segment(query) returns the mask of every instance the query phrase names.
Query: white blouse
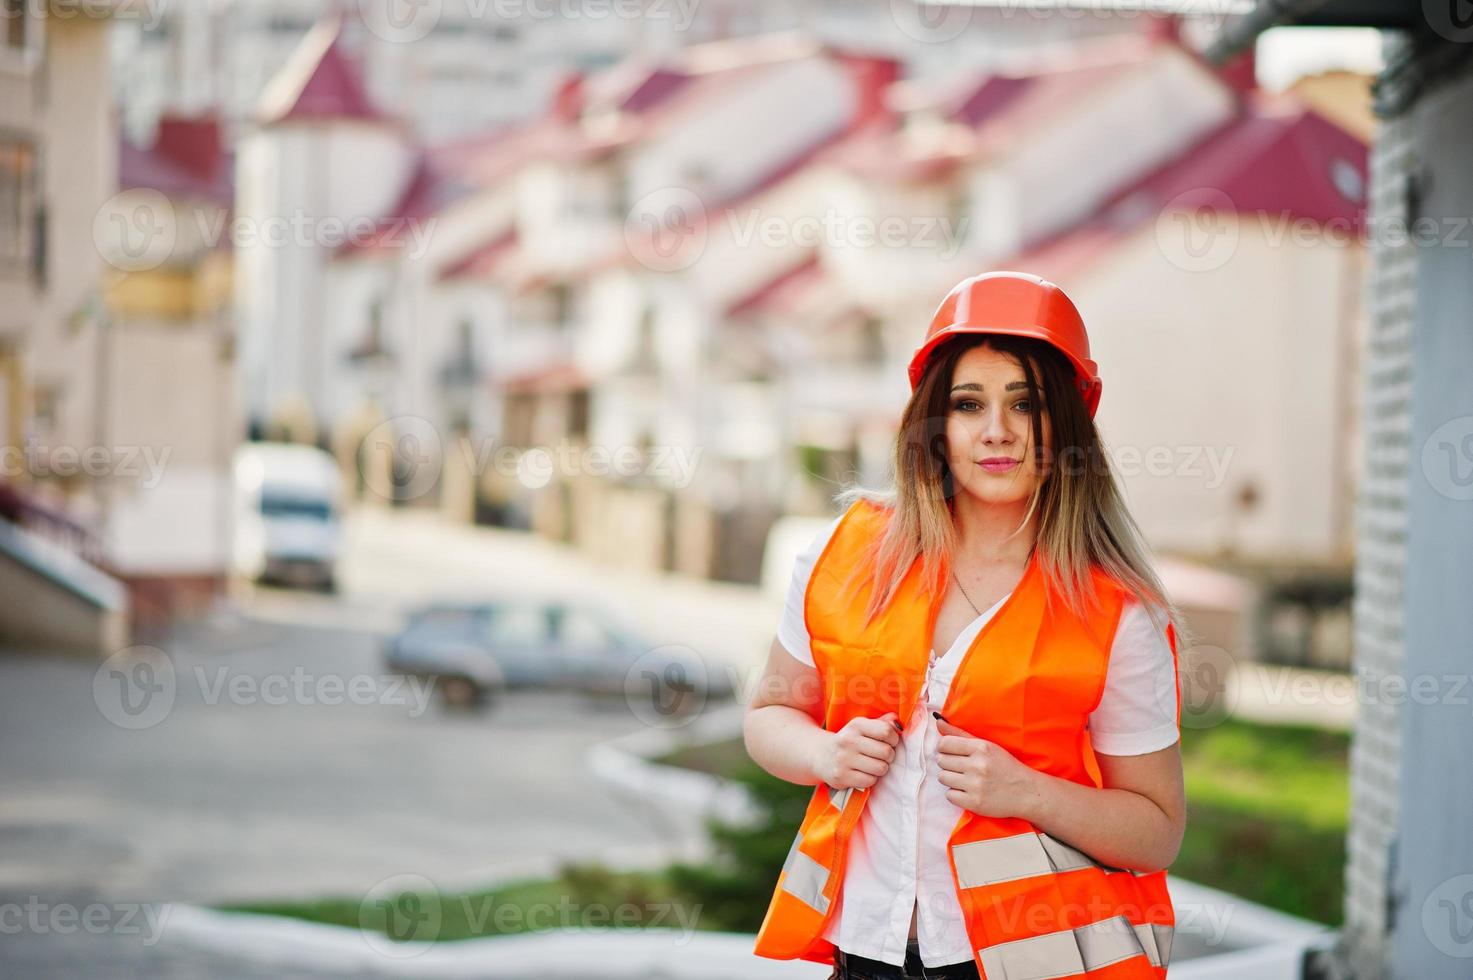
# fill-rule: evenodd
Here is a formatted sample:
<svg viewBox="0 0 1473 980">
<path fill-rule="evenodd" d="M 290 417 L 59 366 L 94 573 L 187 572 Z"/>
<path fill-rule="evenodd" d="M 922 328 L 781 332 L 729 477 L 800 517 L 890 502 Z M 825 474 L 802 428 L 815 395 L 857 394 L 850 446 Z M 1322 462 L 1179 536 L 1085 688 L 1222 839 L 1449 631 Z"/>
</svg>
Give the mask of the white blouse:
<svg viewBox="0 0 1473 980">
<path fill-rule="evenodd" d="M 847 952 L 897 965 L 903 964 L 914 908 L 920 956 L 924 966 L 939 966 L 973 959 L 950 869 L 945 844 L 962 811 L 946 797 L 937 762 L 938 728 L 930 713 L 943 705 L 959 662 L 984 625 L 1006 601 L 1006 595 L 966 627 L 942 657 L 932 651 L 925 692 L 904 726 L 891 768 L 876 783 L 849 844 L 839 904 L 822 935 Z M 1104 693 L 1088 722 L 1093 748 L 1108 755 L 1142 755 L 1172 745 L 1179 737 L 1176 721 L 1176 674 L 1168 640 L 1137 601 L 1128 598 L 1112 647 Z M 778 633 L 780 644 L 800 662 L 814 665 L 803 613 L 804 596 L 813 566 L 839 522 L 837 518 L 797 559 Z"/>
</svg>

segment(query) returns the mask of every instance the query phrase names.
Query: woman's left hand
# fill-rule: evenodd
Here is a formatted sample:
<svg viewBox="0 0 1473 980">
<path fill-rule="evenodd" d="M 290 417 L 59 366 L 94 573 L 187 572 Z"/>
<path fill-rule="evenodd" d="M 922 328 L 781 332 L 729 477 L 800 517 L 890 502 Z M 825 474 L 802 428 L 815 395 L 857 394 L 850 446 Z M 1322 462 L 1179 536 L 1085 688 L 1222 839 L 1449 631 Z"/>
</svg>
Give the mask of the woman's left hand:
<svg viewBox="0 0 1473 980">
<path fill-rule="evenodd" d="M 941 736 L 938 747 L 939 781 L 948 787 L 947 799 L 958 806 L 983 816 L 996 817 L 1025 817 L 1030 807 L 1038 798 L 1036 787 L 1039 773 L 1021 762 L 996 743 L 978 738 L 938 717 L 936 721 Z"/>
</svg>

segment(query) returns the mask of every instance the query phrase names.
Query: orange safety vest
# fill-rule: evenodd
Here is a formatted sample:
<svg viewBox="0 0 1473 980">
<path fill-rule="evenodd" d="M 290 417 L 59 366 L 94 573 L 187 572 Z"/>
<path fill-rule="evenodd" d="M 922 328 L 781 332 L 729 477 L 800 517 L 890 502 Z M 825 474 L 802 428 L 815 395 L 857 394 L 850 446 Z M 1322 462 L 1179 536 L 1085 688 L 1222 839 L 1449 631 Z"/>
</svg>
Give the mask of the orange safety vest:
<svg viewBox="0 0 1473 980">
<path fill-rule="evenodd" d="M 975 961 L 985 980 L 1087 977 L 1096 980 L 1166 977 L 1175 919 L 1164 870 L 1147 873 L 1109 867 L 1021 818 L 992 818 L 964 810 L 947 841 L 950 864 Z M 1126 597 L 1123 588 L 1097 569 L 1094 574 L 1097 602 L 1087 620 L 1074 616 L 1050 590 L 1034 552 L 1018 585 L 964 654 L 940 714 L 956 725 L 1002 747 L 1034 769 L 1086 785 L 1103 785 L 1085 724 L 1104 692 L 1109 653 Z M 836 732 L 854 717 L 877 717 L 892 709 L 907 720 L 920 696 L 945 577 L 925 590 L 918 558 L 892 602 L 866 627 L 863 612 L 871 590 L 867 576 L 841 596 L 846 577 L 889 517 L 888 509 L 861 499 L 846 511 L 812 571 L 803 607 L 815 663 L 822 681 L 824 729 Z M 834 963 L 834 945 L 821 935 L 841 893 L 847 844 L 870 795 L 868 789 L 834 789 L 820 783 L 811 798 L 755 941 L 757 956 Z M 1174 663 L 1177 656 L 1175 630 L 1167 627 Z M 1180 723 L 1180 684 L 1177 680 L 1177 719 Z"/>
</svg>

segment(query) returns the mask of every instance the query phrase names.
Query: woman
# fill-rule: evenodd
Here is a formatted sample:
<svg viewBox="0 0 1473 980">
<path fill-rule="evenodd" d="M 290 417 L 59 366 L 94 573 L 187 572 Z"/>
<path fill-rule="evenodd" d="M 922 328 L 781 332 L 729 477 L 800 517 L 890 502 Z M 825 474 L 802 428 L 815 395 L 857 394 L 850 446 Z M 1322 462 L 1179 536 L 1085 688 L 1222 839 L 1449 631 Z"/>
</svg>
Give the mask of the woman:
<svg viewBox="0 0 1473 980">
<path fill-rule="evenodd" d="M 1164 873 L 1177 854 L 1184 829 L 1184 798 L 1178 742 L 1177 614 L 1154 573 L 1105 459 L 1093 418 L 1101 387 L 1079 312 L 1056 285 L 1023 273 L 993 272 L 966 280 L 948 294 L 910 365 L 911 394 L 896 443 L 894 489 L 884 494 L 852 489 L 839 496 L 847 508 L 797 561 L 787 608 L 743 727 L 748 752 L 764 770 L 815 789 L 756 941 L 756 954 L 834 964 L 830 980 L 914 977 L 1165 977 L 1174 920 Z"/>
</svg>

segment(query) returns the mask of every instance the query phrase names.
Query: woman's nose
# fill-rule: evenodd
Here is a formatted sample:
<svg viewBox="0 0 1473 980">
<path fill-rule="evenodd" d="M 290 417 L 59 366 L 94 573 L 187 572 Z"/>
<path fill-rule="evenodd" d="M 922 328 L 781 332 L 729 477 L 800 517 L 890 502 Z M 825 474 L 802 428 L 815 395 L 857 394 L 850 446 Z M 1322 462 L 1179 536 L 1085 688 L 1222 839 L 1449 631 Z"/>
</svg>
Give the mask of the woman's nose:
<svg viewBox="0 0 1473 980">
<path fill-rule="evenodd" d="M 1004 443 L 1011 440 L 1012 434 L 1007 424 L 1001 408 L 992 408 L 986 412 L 983 420 L 982 437 L 987 443 Z"/>
</svg>

